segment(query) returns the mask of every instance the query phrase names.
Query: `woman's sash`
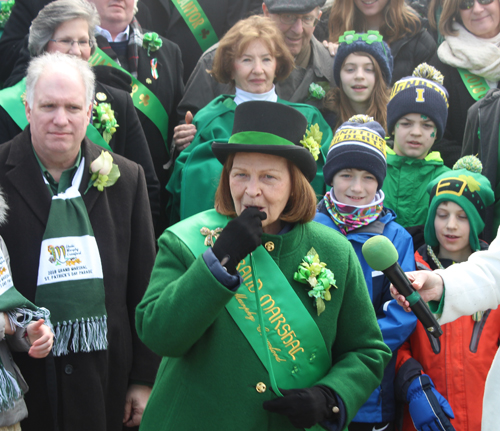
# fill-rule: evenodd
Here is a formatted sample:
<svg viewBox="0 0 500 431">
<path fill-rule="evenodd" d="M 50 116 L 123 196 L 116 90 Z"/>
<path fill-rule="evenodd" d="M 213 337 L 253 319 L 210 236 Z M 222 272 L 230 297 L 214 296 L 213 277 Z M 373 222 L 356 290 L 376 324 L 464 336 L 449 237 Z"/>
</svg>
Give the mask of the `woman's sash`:
<svg viewBox="0 0 500 431">
<path fill-rule="evenodd" d="M 26 90 L 26 78 L 24 78 L 13 86 L 4 89 L 0 91 L 0 104 L 10 116 L 22 131 L 29 123 L 26 117 L 25 106 L 24 107 L 23 95 Z M 86 134 L 89 140 L 109 151 L 114 152 L 102 136 L 92 124 L 88 124 Z"/>
<path fill-rule="evenodd" d="M 172 2 L 176 8 L 195 38 L 201 49 L 204 52 L 213 45 L 218 42 L 218 38 L 208 18 L 197 0 L 172 0 Z"/>
<path fill-rule="evenodd" d="M 168 131 L 169 117 L 165 109 L 160 101 L 155 94 L 144 85 L 99 48 L 97 46 L 94 54 L 89 58 L 88 62 L 93 66 L 98 66 L 103 65 L 113 67 L 127 74 L 131 79 L 131 95 L 135 108 L 142 112 L 153 122 L 160 132 L 167 148 L 169 150 L 168 143 Z"/>
<path fill-rule="evenodd" d="M 489 85 L 484 78 L 476 75 L 472 73 L 465 69 L 457 68 L 460 75 L 465 86 L 474 100 L 477 101 L 484 97 L 490 89 Z"/>
<path fill-rule="evenodd" d="M 331 366 L 331 358 L 323 337 L 313 318 L 295 292 L 293 288 L 264 247 L 260 246 L 251 254 L 241 261 L 237 268 L 244 281 L 234 296 L 225 307 L 271 376 L 274 374 L 279 388 L 285 389 L 310 387 L 326 375 Z M 224 227 L 230 219 L 219 214 L 214 210 L 209 210 L 189 218 L 167 229 L 173 233 L 186 244 L 195 257 L 205 252 L 209 246 L 205 245 L 203 235 L 199 230 L 206 228 L 211 231 Z M 265 347 L 258 318 L 259 308 L 263 312 L 267 337 L 267 350 Z M 254 275 L 258 268 L 258 293 L 260 304 L 256 301 Z"/>
</svg>

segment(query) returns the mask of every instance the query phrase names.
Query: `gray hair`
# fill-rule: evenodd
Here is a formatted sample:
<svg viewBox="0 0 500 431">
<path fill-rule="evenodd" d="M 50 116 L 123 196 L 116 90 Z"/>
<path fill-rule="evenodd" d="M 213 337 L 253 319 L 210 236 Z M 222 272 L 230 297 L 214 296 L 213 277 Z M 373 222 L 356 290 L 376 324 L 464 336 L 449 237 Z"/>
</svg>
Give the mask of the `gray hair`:
<svg viewBox="0 0 500 431">
<path fill-rule="evenodd" d="M 89 63 L 75 56 L 54 52 L 56 53 L 45 53 L 40 56 L 34 58 L 30 61 L 27 72 L 26 81 L 26 101 L 29 107 L 33 109 L 35 87 L 41 75 L 47 70 L 64 70 L 68 71 L 68 75 L 73 76 L 79 75 L 85 87 L 85 106 L 88 107 L 93 101 L 94 94 L 95 76 Z"/>
<path fill-rule="evenodd" d="M 29 35 L 29 50 L 32 57 L 38 56 L 45 52 L 48 43 L 59 26 L 68 21 L 76 19 L 82 19 L 87 21 L 89 29 L 89 39 L 93 44 L 92 53 L 95 51 L 96 41 L 94 33 L 96 25 L 99 25 L 100 19 L 95 5 L 85 0 L 56 0 L 46 5 L 38 14 L 31 24 Z"/>
</svg>

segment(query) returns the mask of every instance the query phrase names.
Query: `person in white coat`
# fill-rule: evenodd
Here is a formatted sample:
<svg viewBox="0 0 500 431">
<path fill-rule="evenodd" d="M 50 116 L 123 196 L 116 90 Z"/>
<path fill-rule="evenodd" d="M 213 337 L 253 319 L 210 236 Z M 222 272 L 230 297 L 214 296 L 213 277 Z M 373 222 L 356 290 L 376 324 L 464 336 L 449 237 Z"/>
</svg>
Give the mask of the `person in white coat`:
<svg viewBox="0 0 500 431">
<path fill-rule="evenodd" d="M 429 303 L 431 310 L 440 315 L 438 321 L 442 325 L 465 315 L 469 315 L 479 311 L 497 308 L 500 303 L 500 228 L 496 238 L 492 242 L 489 249 L 472 254 L 467 262 L 453 265 L 444 270 L 411 272 L 407 274 L 414 288 L 418 290 L 423 300 Z M 498 431 L 498 405 L 500 401 L 500 355 L 497 353 L 490 370 L 486 383 L 483 404 L 482 431 Z M 391 285 L 391 293 L 406 310 L 410 311 L 409 302 Z"/>
</svg>

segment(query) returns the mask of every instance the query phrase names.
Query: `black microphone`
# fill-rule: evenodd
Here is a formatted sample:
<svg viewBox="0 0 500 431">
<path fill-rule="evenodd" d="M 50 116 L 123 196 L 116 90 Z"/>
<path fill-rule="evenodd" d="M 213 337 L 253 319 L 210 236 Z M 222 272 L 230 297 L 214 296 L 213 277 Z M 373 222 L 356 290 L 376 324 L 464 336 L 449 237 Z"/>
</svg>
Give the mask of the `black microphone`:
<svg viewBox="0 0 500 431">
<path fill-rule="evenodd" d="M 429 333 L 436 338 L 442 335 L 443 331 L 425 302 L 423 301 L 418 292 L 413 287 L 398 262 L 398 252 L 390 240 L 386 237 L 382 235 L 377 235 L 365 242 L 362 248 L 362 252 L 365 259 L 369 266 L 374 270 L 383 272 L 400 294 L 402 294 L 410 304 L 411 309 L 427 331 Z"/>
</svg>

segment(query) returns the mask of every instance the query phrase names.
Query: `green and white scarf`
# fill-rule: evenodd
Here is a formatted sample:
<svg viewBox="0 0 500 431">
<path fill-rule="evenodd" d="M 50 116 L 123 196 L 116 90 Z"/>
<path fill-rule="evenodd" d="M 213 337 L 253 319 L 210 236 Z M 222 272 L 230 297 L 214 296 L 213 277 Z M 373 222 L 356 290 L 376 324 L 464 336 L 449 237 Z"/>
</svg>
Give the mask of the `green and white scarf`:
<svg viewBox="0 0 500 431">
<path fill-rule="evenodd" d="M 26 299 L 15 289 L 6 259 L 0 247 L 0 312 L 7 313 L 11 327 L 25 327 L 33 320 L 44 319 L 46 324 L 50 326 L 49 311 L 43 308 L 39 308 Z M 15 401 L 21 398 L 23 394 L 16 377 L 6 369 L 0 359 L 0 413 L 13 409 Z"/>
<path fill-rule="evenodd" d="M 41 245 L 36 298 L 36 303 L 49 309 L 52 315 L 52 321 L 55 329 L 54 356 L 66 355 L 70 350 L 74 352 L 87 352 L 107 349 L 107 318 L 105 304 L 105 295 L 100 255 L 87 211 L 79 190 L 85 163 L 83 156 L 70 186 L 65 191 L 53 196 L 46 228 Z M 46 178 L 42 175 L 47 185 Z"/>
</svg>

